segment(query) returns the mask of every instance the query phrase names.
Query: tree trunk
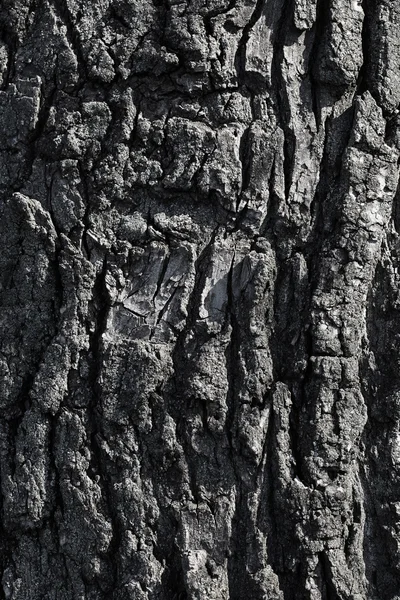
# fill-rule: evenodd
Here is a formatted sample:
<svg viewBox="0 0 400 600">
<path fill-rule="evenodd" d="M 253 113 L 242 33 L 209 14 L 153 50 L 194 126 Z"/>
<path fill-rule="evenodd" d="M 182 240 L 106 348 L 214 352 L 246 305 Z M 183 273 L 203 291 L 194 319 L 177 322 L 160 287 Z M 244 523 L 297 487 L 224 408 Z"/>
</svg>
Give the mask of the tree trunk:
<svg viewBox="0 0 400 600">
<path fill-rule="evenodd" d="M 397 191 L 400 150 L 400 5 L 398 0 L 219 0 L 176 3 L 168 0 L 1 0 L 0 7 L 0 361 L 1 599 L 29 600 L 400 600 L 400 195 Z"/>
</svg>

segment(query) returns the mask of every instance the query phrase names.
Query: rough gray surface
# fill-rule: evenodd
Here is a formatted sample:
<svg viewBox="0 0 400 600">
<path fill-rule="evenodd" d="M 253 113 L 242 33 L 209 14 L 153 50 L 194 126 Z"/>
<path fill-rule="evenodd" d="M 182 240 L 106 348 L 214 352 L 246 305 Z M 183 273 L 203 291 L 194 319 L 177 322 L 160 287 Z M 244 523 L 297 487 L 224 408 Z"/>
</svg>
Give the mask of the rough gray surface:
<svg viewBox="0 0 400 600">
<path fill-rule="evenodd" d="M 400 600 L 400 196 L 398 192 L 400 143 L 400 4 L 395 0 L 192 0 L 0 0 L 0 470 L 1 490 L 0 599 L 22 600 Z"/>
</svg>

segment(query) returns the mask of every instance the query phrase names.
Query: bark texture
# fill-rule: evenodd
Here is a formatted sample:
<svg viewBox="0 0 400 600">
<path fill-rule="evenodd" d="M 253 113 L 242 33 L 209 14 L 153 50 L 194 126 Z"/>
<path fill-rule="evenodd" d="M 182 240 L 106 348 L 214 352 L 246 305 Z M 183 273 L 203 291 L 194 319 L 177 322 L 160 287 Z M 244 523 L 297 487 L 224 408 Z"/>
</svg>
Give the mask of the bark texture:
<svg viewBox="0 0 400 600">
<path fill-rule="evenodd" d="M 392 0 L 0 0 L 0 475 L 1 482 L 0 597 L 10 600 L 400 600 L 400 196 L 398 192 L 400 141 L 400 3 Z"/>
</svg>

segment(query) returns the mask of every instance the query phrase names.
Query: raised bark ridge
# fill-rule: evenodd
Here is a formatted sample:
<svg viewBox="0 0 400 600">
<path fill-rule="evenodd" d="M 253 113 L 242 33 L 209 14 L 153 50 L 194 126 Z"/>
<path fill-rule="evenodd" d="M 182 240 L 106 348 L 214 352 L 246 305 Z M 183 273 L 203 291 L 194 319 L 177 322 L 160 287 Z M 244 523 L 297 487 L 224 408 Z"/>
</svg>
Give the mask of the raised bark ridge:
<svg viewBox="0 0 400 600">
<path fill-rule="evenodd" d="M 176 3 L 164 0 L 2 0 L 0 7 L 0 362 L 1 598 L 17 600 L 398 600 L 400 593 L 400 385 L 399 381 L 400 241 L 399 193 L 400 6 L 397 0 L 242 0 Z"/>
</svg>

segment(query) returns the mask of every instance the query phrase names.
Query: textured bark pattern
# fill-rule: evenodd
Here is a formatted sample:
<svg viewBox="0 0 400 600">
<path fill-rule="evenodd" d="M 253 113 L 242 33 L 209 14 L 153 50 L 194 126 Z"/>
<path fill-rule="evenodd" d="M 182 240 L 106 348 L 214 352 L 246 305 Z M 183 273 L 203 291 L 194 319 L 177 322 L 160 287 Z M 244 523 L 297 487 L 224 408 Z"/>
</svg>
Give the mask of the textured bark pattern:
<svg viewBox="0 0 400 600">
<path fill-rule="evenodd" d="M 398 193 L 400 134 L 400 3 L 396 0 L 150 0 L 0 0 L 0 352 L 1 598 L 16 600 L 400 600 L 400 197 Z"/>
</svg>

